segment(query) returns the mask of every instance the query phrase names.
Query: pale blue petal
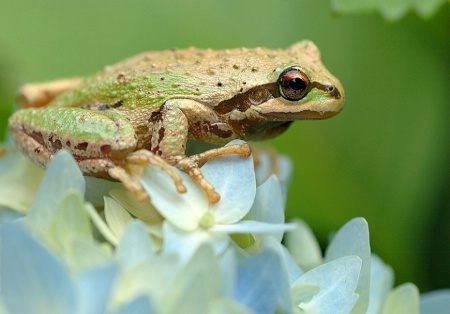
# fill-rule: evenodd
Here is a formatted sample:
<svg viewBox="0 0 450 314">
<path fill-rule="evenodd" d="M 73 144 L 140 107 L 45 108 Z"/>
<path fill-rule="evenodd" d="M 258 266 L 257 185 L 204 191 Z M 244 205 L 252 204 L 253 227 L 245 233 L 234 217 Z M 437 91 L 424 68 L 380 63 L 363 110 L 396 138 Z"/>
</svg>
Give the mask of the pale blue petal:
<svg viewBox="0 0 450 314">
<path fill-rule="evenodd" d="M 322 254 L 321 249 L 318 242 L 313 233 L 307 224 L 303 221 L 299 219 L 295 219 L 292 221 L 296 224 L 296 228 L 292 231 L 285 234 L 285 244 L 287 248 L 301 268 L 307 271 L 322 264 Z"/>
<path fill-rule="evenodd" d="M 16 223 L 6 223 L 1 230 L 1 251 L 0 264 L 1 292 L 5 307 L 11 313 L 34 313 L 38 314 L 61 313 L 68 314 L 76 312 L 75 289 L 66 266 L 53 254 L 26 231 L 23 226 Z"/>
<path fill-rule="evenodd" d="M 110 265 L 105 267 L 91 269 L 81 274 L 77 281 L 78 298 L 77 302 L 78 308 L 77 314 L 96 314 L 105 313 L 111 297 L 118 272 L 117 266 Z"/>
<path fill-rule="evenodd" d="M 217 255 L 225 251 L 230 242 L 229 236 L 224 233 L 200 229 L 190 232 L 184 231 L 166 222 L 163 225 L 164 242 L 163 243 L 163 252 L 166 254 L 176 254 L 182 261 L 186 261 L 190 259 L 192 255 L 202 244 L 207 243 L 212 246 Z"/>
<path fill-rule="evenodd" d="M 320 291 L 308 302 L 297 304 L 303 313 L 326 314 L 330 313 L 337 314 L 348 314 L 354 306 L 357 300 L 358 296 L 355 292 L 362 263 L 358 256 L 346 256 L 327 263 L 317 267 L 304 274 L 296 281 L 292 287 L 293 293 L 300 300 L 309 299 L 312 292 L 305 288 L 303 285 L 314 288 L 316 284 L 320 286 Z M 297 292 L 298 289 L 308 292 L 307 299 Z M 293 301 L 298 303 L 298 300 Z"/>
<path fill-rule="evenodd" d="M 297 280 L 303 273 L 296 264 L 293 260 L 284 246 L 277 240 L 271 237 L 264 237 L 260 243 L 261 251 L 265 251 L 270 250 L 278 255 L 281 261 L 282 272 L 281 285 L 281 289 L 277 312 L 280 311 L 283 313 L 290 313 L 292 310 L 292 304 L 293 304 L 291 296 L 290 289 L 291 284 Z"/>
<path fill-rule="evenodd" d="M 252 256 L 238 264 L 238 278 L 235 295 L 234 299 L 239 303 L 245 305 L 256 313 L 263 314 L 271 314 L 275 312 L 282 288 L 282 279 L 283 275 L 280 258 L 277 254 L 268 250 Z"/>
<path fill-rule="evenodd" d="M 153 257 L 154 255 L 151 241 L 148 233 L 147 233 L 145 225 L 141 222 L 137 220 L 132 220 L 126 227 L 119 244 L 116 249 L 116 255 L 121 264 L 126 268 L 124 269 L 130 269 L 143 262 Z"/>
<path fill-rule="evenodd" d="M 386 298 L 393 286 L 394 280 L 394 274 L 392 269 L 387 265 L 376 255 L 372 255 L 371 260 L 371 268 L 370 291 L 369 306 L 367 310 L 366 314 L 377 314 L 381 312 L 384 303 Z"/>
<path fill-rule="evenodd" d="M 219 297 L 222 289 L 218 259 L 212 248 L 208 245 L 201 245 L 190 260 L 188 262 L 185 267 L 176 278 L 176 285 L 171 288 L 167 293 L 162 302 L 163 308 L 161 312 L 166 313 L 175 313 L 192 314 L 207 313 L 212 301 Z"/>
<path fill-rule="evenodd" d="M 410 283 L 406 283 L 397 287 L 389 293 L 383 308 L 382 314 L 402 314 L 406 313 L 411 314 L 420 314 L 419 303 L 419 293 L 418 289 L 414 284 Z"/>
<path fill-rule="evenodd" d="M 286 272 L 288 276 L 288 280 L 289 284 L 293 284 L 300 276 L 304 274 L 304 272 L 298 265 L 287 249 L 284 246 L 280 245 L 282 255 L 284 263 L 286 268 Z"/>
<path fill-rule="evenodd" d="M 28 215 L 30 224 L 39 229 L 45 230 L 50 222 L 54 211 L 65 194 L 70 191 L 75 191 L 84 196 L 85 188 L 85 181 L 79 168 L 72 156 L 68 152 L 63 150 L 58 152 L 49 164 L 39 187 L 33 204 L 29 211 Z"/>
<path fill-rule="evenodd" d="M 225 233 L 230 233 L 241 234 L 245 233 L 256 234 L 266 234 L 283 233 L 287 231 L 293 230 L 295 228 L 295 224 L 289 224 L 291 223 L 283 224 L 277 224 L 267 223 L 256 221 L 245 220 L 234 224 L 226 225 L 215 224 L 210 230 L 213 231 Z"/>
<path fill-rule="evenodd" d="M 228 299 L 217 299 L 219 300 L 214 300 L 213 304 L 211 308 L 208 312 L 210 314 L 256 314 L 256 313 L 245 307 L 240 305 L 239 304 Z"/>
<path fill-rule="evenodd" d="M 441 290 L 437 290 L 422 294 L 420 297 L 420 314 L 444 314 L 448 312 L 450 308 L 450 289 L 443 289 Z"/>
<path fill-rule="evenodd" d="M 21 217 L 23 217 L 23 215 L 16 211 L 8 208 L 6 208 L 0 205 L 0 226 L 4 223 L 12 221 Z"/>
<path fill-rule="evenodd" d="M 121 307 L 118 311 L 114 312 L 114 314 L 150 314 L 157 313 L 148 297 L 144 295 L 139 296 L 129 303 Z"/>
<path fill-rule="evenodd" d="M 197 184 L 195 184 L 189 176 L 177 170 L 183 180 L 183 184 L 187 187 L 187 192 L 182 194 L 176 191 L 174 183 L 168 175 L 160 169 L 154 166 L 147 166 L 141 180 L 143 186 L 150 196 L 150 200 L 160 213 L 164 217 L 173 224 L 182 229 L 190 231 L 198 227 L 198 223 L 200 219 L 208 209 L 208 201 L 204 192 Z"/>
<path fill-rule="evenodd" d="M 362 266 L 357 289 L 356 292 L 359 296 L 357 303 L 351 313 L 365 313 L 367 309 L 369 301 L 370 285 L 370 261 L 371 255 L 368 225 L 366 220 L 362 218 L 355 218 L 344 225 L 336 234 L 331 243 L 328 247 L 325 254 L 325 261 L 331 261 L 344 256 L 355 255 L 359 256 L 362 261 Z"/>
<path fill-rule="evenodd" d="M 275 224 L 283 224 L 285 220 L 284 209 L 284 202 L 279 181 L 274 175 L 273 175 L 257 188 L 255 200 L 249 213 L 246 219 Z M 280 243 L 283 237 L 283 232 L 274 232 L 271 236 L 275 237 Z"/>
<path fill-rule="evenodd" d="M 223 157 L 208 161 L 201 169 L 204 176 L 214 187 L 221 196 L 219 203 L 210 205 L 210 210 L 214 213 L 217 223 L 224 224 L 232 224 L 242 219 L 249 211 L 254 200 L 256 192 L 256 183 L 252 157 L 245 158 L 235 155 L 229 155 Z M 241 144 L 245 142 L 239 140 L 235 140 L 226 145 Z"/>
</svg>

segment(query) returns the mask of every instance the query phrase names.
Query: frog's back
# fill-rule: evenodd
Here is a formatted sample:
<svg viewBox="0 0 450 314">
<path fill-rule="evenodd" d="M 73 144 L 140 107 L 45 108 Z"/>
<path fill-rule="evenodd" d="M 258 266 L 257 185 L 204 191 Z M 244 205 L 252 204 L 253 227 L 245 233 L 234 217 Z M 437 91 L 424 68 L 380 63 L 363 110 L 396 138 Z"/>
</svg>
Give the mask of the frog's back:
<svg viewBox="0 0 450 314">
<path fill-rule="evenodd" d="M 190 98 L 211 106 L 219 101 L 236 94 L 247 90 L 256 85 L 263 84 L 267 81 L 267 76 L 280 64 L 296 61 L 297 57 L 292 50 L 273 50 L 265 48 L 241 48 L 226 50 L 218 50 L 189 48 L 185 49 L 143 53 L 112 66 L 108 66 L 98 73 L 85 79 L 80 86 L 69 91 L 56 98 L 52 105 L 61 106 L 89 107 L 94 109 L 98 107 L 126 105 L 129 109 L 146 107 L 154 110 L 160 107 L 163 102 L 171 98 Z"/>
</svg>

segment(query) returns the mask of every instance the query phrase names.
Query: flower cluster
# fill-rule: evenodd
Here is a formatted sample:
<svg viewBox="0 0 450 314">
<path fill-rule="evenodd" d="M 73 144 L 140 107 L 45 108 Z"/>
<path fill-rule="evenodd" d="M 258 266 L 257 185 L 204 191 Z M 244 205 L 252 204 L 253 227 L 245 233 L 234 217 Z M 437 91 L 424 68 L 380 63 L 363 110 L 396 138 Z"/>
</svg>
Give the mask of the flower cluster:
<svg viewBox="0 0 450 314">
<path fill-rule="evenodd" d="M 281 180 L 270 174 L 271 159 L 262 152 L 255 175 L 253 159 L 228 156 L 206 163 L 202 168 L 203 175 L 219 192 L 221 199 L 217 204 L 210 204 L 203 191 L 184 173 L 180 173 L 188 193 L 180 194 L 165 173 L 155 167 L 147 166 L 141 181 L 151 198 L 150 202 L 140 203 L 118 183 L 83 177 L 73 158 L 66 152 L 58 153 L 44 172 L 37 168 L 17 152 L 12 151 L 0 160 L 0 313 L 93 313 L 398 313 L 444 313 L 450 305 L 450 291 L 442 291 L 420 296 L 417 288 L 409 283 L 393 289 L 393 271 L 370 251 L 368 224 L 361 218 L 352 219 L 337 232 L 323 255 L 310 229 L 301 219 L 288 224 L 284 222 L 285 187 L 289 177 L 289 161 L 281 156 L 277 161 Z"/>
</svg>

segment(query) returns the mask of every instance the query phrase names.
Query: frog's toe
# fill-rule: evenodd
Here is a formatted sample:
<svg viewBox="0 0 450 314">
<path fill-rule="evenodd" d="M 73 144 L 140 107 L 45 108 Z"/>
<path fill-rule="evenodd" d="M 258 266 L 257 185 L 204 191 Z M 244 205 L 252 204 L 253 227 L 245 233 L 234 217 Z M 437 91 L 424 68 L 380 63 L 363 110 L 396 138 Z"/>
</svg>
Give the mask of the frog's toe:
<svg viewBox="0 0 450 314">
<path fill-rule="evenodd" d="M 123 168 L 119 166 L 109 168 L 108 172 L 111 177 L 121 182 L 126 188 L 128 190 L 135 196 L 138 201 L 144 202 L 148 200 L 149 196 L 144 189 L 140 182 L 140 178 L 133 175 L 129 173 Z"/>
</svg>

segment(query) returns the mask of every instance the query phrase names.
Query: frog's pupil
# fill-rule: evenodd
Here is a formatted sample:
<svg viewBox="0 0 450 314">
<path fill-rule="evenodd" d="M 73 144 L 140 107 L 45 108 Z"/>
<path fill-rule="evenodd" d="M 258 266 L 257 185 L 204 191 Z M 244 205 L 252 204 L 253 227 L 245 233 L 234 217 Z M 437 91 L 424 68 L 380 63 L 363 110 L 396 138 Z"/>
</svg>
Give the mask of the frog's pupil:
<svg viewBox="0 0 450 314">
<path fill-rule="evenodd" d="M 289 81 L 289 87 L 297 91 L 300 91 L 305 89 L 306 88 L 306 84 L 305 83 L 302 79 L 298 78 L 294 78 Z"/>
</svg>

